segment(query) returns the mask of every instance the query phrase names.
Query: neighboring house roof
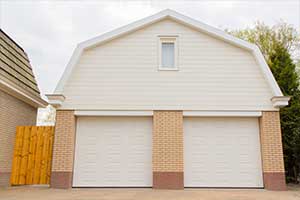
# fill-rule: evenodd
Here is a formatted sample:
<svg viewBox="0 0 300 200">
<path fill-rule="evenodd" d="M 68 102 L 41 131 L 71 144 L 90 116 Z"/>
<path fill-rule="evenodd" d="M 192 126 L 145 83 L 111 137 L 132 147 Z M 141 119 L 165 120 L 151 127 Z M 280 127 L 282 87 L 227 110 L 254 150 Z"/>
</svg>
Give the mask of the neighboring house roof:
<svg viewBox="0 0 300 200">
<path fill-rule="evenodd" d="M 43 100 L 40 96 L 40 92 L 30 64 L 30 62 L 26 53 L 20 46 L 7 35 L 4 31 L 0 29 L 0 88 L 5 91 L 18 98 L 36 107 L 41 106 L 43 107 L 47 105 L 47 102 Z"/>
<path fill-rule="evenodd" d="M 64 86 L 72 72 L 72 71 L 78 60 L 84 50 L 88 49 L 100 44 L 122 36 L 164 19 L 169 18 L 183 24 L 191 27 L 197 30 L 205 33 L 219 39 L 231 44 L 247 50 L 252 53 L 261 69 L 266 80 L 271 89 L 274 96 L 279 98 L 284 96 L 283 95 L 278 85 L 259 48 L 255 45 L 230 35 L 225 32 L 193 19 L 178 13 L 172 10 L 168 9 L 160 12 L 154 15 L 150 16 L 117 29 L 94 38 L 78 44 L 58 84 L 55 90 L 55 94 L 58 95 L 62 93 Z M 279 100 L 284 101 L 283 105 L 287 105 L 288 98 L 284 98 Z"/>
</svg>

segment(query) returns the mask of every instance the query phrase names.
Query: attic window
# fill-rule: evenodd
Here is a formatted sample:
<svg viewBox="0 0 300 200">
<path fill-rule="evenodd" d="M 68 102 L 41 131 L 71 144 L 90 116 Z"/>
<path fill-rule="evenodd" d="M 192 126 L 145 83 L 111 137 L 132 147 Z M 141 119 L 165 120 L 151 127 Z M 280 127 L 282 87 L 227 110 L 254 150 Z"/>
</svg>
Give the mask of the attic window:
<svg viewBox="0 0 300 200">
<path fill-rule="evenodd" d="M 175 37 L 160 37 L 159 40 L 159 70 L 178 70 L 177 63 L 178 52 L 177 47 L 177 38 Z"/>
</svg>

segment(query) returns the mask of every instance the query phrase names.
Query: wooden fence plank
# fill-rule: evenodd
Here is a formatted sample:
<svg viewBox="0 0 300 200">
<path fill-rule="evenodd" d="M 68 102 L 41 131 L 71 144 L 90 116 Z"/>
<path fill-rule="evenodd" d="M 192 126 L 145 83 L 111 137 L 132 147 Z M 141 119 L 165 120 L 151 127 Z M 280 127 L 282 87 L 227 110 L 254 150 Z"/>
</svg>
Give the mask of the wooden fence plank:
<svg viewBox="0 0 300 200">
<path fill-rule="evenodd" d="M 54 127 L 51 127 L 50 130 L 49 144 L 48 159 L 47 167 L 46 182 L 48 184 L 50 184 L 51 172 L 52 156 L 53 151 L 53 147 L 54 131 Z"/>
<path fill-rule="evenodd" d="M 33 140 L 34 146 L 33 151 L 33 155 L 34 159 L 32 165 L 32 171 L 31 176 L 32 174 L 31 180 L 31 184 L 34 184 L 35 171 L 36 159 L 37 155 L 35 154 L 37 154 L 38 138 L 38 131 L 39 127 L 35 127 L 36 131 L 35 129 L 35 132 Z"/>
<path fill-rule="evenodd" d="M 26 180 L 26 184 L 32 184 L 33 180 L 34 166 L 35 159 L 35 155 L 36 141 L 37 127 L 35 126 L 34 125 L 31 129 L 30 139 L 30 143 L 28 159 L 27 171 Z"/>
<path fill-rule="evenodd" d="M 17 161 L 16 165 L 18 169 L 17 168 L 16 175 L 16 184 L 19 184 L 20 174 L 21 161 L 22 157 L 21 158 L 22 154 L 23 142 L 24 132 L 25 128 L 23 127 L 21 127 L 20 132 L 21 130 L 21 134 L 19 136 L 18 141 L 19 139 L 17 150 Z"/>
<path fill-rule="evenodd" d="M 10 184 L 12 185 L 16 184 L 16 170 L 18 169 L 16 165 L 17 161 L 17 150 L 16 150 L 18 145 L 18 141 L 20 140 L 18 140 L 20 133 L 19 129 L 21 128 L 17 127 L 16 130 L 16 134 L 14 148 L 13 158 L 12 163 L 12 167 L 10 180 Z"/>
<path fill-rule="evenodd" d="M 51 137 L 52 133 L 52 127 L 49 126 L 48 136 L 47 141 L 48 141 L 46 155 L 45 166 L 46 164 L 45 171 L 45 180 L 44 184 L 48 184 L 48 176 L 49 164 L 49 160 L 51 160 L 50 153 L 49 154 L 50 150 Z"/>
<path fill-rule="evenodd" d="M 26 173 L 25 180 L 25 184 L 29 184 L 28 183 L 30 179 L 31 172 L 32 156 L 32 141 L 31 136 L 33 132 L 32 133 L 32 128 L 31 126 L 31 131 L 29 133 L 29 146 L 27 151 L 28 155 L 26 170 L 25 175 Z"/>
<path fill-rule="evenodd" d="M 49 131 L 49 127 L 45 127 L 44 130 L 43 134 L 44 138 L 43 145 L 42 155 L 41 164 L 41 171 L 40 184 L 46 184 L 47 165 L 48 148 L 49 138 L 48 139 Z"/>
<path fill-rule="evenodd" d="M 32 167 L 32 171 L 31 176 L 32 174 L 31 180 L 31 184 L 33 184 L 34 177 L 35 171 L 34 172 L 35 168 L 36 157 L 37 147 L 37 143 L 38 131 L 38 127 L 35 127 L 35 133 L 33 139 L 33 144 L 34 142 L 33 148 L 34 146 L 33 151 L 33 160 Z"/>
<path fill-rule="evenodd" d="M 41 156 L 43 144 L 43 135 L 44 127 L 39 127 L 38 129 L 37 140 L 36 155 L 35 164 L 34 173 L 33 184 L 39 184 L 40 182 L 40 174 L 41 160 Z"/>
<path fill-rule="evenodd" d="M 28 152 L 30 141 L 29 143 L 30 137 L 30 133 L 31 127 L 27 126 L 28 127 L 25 127 L 23 139 L 24 140 L 23 143 L 21 158 L 20 175 L 18 176 L 20 176 L 19 180 L 19 184 L 21 184 L 21 185 L 26 183 L 26 175 L 28 159 Z"/>
<path fill-rule="evenodd" d="M 48 181 L 46 181 L 50 184 L 51 175 L 52 165 L 53 149 L 54 135 L 55 131 L 55 127 L 53 125 L 51 128 L 51 134 L 49 146 L 49 154 L 48 169 L 47 177 Z"/>
<path fill-rule="evenodd" d="M 18 184 L 18 173 L 20 160 L 19 153 L 20 152 L 19 149 L 21 148 L 21 144 L 20 144 L 22 141 L 23 131 L 23 127 L 19 126 L 16 129 L 16 134 L 15 141 L 14 152 L 12 165 L 11 180 L 11 185 L 15 185 Z"/>
</svg>

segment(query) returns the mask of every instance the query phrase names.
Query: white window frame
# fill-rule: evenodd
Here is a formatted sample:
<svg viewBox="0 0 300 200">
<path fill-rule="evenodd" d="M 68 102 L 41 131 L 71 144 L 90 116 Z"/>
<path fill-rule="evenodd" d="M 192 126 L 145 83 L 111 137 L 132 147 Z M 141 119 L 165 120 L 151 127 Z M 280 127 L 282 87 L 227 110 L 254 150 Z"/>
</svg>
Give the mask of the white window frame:
<svg viewBox="0 0 300 200">
<path fill-rule="evenodd" d="M 162 71 L 175 71 L 179 70 L 178 63 L 178 36 L 159 36 L 158 43 L 158 49 L 159 49 L 158 53 L 159 65 L 158 69 Z M 162 43 L 174 43 L 174 67 L 163 67 L 162 64 Z"/>
</svg>

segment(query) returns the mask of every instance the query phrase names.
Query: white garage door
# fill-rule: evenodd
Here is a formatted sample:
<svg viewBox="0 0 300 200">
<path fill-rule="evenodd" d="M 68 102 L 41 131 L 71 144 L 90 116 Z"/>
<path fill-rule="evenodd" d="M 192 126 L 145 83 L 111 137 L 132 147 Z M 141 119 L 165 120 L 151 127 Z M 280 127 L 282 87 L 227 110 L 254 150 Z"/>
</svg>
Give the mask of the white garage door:
<svg viewBox="0 0 300 200">
<path fill-rule="evenodd" d="M 209 118 L 191 117 L 184 119 L 184 181 L 185 187 L 263 187 L 260 148 L 258 118 Z"/>
<path fill-rule="evenodd" d="M 152 186 L 152 121 L 150 117 L 79 117 L 77 120 L 76 143 L 73 184 L 74 187 L 145 187 Z"/>
</svg>

